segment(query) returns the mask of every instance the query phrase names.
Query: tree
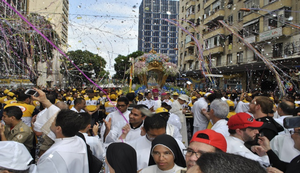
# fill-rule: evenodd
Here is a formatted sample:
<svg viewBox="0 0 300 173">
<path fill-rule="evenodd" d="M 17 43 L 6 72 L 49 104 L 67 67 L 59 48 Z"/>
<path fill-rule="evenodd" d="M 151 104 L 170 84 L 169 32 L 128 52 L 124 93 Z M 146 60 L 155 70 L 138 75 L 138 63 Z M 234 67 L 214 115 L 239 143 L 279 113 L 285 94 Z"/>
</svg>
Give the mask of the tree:
<svg viewBox="0 0 300 173">
<path fill-rule="evenodd" d="M 129 80 L 129 74 L 126 74 L 126 71 L 130 68 L 131 64 L 129 61 L 129 58 L 134 58 L 134 59 L 144 54 L 144 52 L 140 51 L 136 51 L 126 56 L 120 55 L 119 54 L 117 58 L 115 58 L 114 70 L 115 68 L 116 73 L 113 78 L 116 79 L 122 80 L 128 78 Z"/>
<path fill-rule="evenodd" d="M 100 56 L 86 50 L 85 51 L 79 50 L 75 50 L 77 51 L 69 51 L 67 54 L 74 64 L 79 67 L 79 69 L 83 71 L 89 78 L 91 78 L 96 81 L 109 73 L 104 70 L 106 63 L 106 61 Z M 75 67 L 69 60 L 66 59 L 61 67 L 61 72 L 69 77 L 69 85 L 72 85 L 78 87 L 78 86 L 82 86 L 82 83 L 85 82 L 86 84 L 90 84 L 90 83 Z M 67 68 L 67 70 L 64 69 Z"/>
</svg>

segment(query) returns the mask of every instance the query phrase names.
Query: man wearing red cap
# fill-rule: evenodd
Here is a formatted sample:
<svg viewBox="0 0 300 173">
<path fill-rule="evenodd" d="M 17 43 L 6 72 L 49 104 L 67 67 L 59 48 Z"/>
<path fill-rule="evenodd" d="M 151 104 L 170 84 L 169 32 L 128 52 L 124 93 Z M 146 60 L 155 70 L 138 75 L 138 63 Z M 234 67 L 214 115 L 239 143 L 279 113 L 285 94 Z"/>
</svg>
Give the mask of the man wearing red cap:
<svg viewBox="0 0 300 173">
<path fill-rule="evenodd" d="M 227 145 L 227 152 L 230 153 L 240 155 L 247 158 L 257 161 L 262 165 L 269 165 L 269 160 L 267 156 L 266 155 L 262 157 L 259 156 L 250 151 L 244 144 L 246 142 L 253 141 L 259 133 L 259 128 L 263 127 L 263 122 L 256 121 L 253 117 L 246 113 L 242 112 L 241 112 L 234 115 L 228 120 L 228 125 L 230 136 L 226 137 Z"/>
<path fill-rule="evenodd" d="M 184 150 L 185 157 L 186 161 L 187 169 L 189 169 L 195 165 L 196 165 L 196 162 L 200 156 L 204 153 L 211 152 L 226 152 L 227 146 L 226 140 L 225 139 L 223 135 L 212 130 L 208 129 L 205 130 L 197 131 L 193 136 L 187 149 Z M 175 172 L 180 173 L 180 171 Z"/>
</svg>

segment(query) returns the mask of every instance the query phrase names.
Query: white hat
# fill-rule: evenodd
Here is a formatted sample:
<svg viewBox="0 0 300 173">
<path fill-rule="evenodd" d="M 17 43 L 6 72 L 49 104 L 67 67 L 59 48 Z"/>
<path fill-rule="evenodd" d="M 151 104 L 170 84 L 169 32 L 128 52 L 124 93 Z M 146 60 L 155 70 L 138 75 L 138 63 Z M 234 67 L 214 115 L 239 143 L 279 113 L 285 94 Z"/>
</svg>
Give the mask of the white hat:
<svg viewBox="0 0 300 173">
<path fill-rule="evenodd" d="M 165 103 L 170 106 L 172 107 L 172 101 L 171 101 L 167 99 L 165 99 L 164 101 L 163 99 L 163 103 Z"/>
<path fill-rule="evenodd" d="M 181 94 L 178 98 L 187 102 L 189 102 L 189 97 L 187 95 L 183 94 Z"/>
<path fill-rule="evenodd" d="M 26 147 L 21 143 L 13 141 L 0 141 L 0 158 L 1 162 L 0 163 L 0 167 L 3 167 L 8 169 L 19 170 L 27 170 L 29 167 L 29 163 L 33 160 L 32 157 Z"/>
<path fill-rule="evenodd" d="M 208 92 L 203 96 L 206 97 L 211 94 L 213 93 Z"/>
</svg>

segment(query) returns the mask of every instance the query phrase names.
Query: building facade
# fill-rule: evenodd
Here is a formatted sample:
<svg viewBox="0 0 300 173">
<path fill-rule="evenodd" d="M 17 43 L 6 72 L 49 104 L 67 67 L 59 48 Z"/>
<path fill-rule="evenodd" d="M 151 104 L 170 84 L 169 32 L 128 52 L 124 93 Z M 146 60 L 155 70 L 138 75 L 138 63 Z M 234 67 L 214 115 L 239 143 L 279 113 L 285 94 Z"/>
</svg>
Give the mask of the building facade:
<svg viewBox="0 0 300 173">
<path fill-rule="evenodd" d="M 220 23 L 217 21 L 221 20 L 224 21 L 246 41 L 250 43 L 256 50 L 278 67 L 277 71 L 283 71 L 289 75 L 290 70 L 299 67 L 300 50 L 299 29 L 294 24 L 299 25 L 300 16 L 297 12 L 300 8 L 300 4 L 290 0 L 281 1 L 279 0 L 231 0 L 227 1 L 219 0 L 180 0 L 180 8 L 179 17 L 182 22 L 180 23 L 185 29 L 191 33 L 194 38 L 198 40 L 201 45 L 197 45 L 195 41 L 187 32 L 179 30 L 178 65 L 182 74 L 190 78 L 198 89 L 202 89 L 206 87 L 216 87 L 220 89 L 242 89 L 250 91 L 256 88 L 272 89 L 276 89 L 276 82 L 275 77 L 263 61 L 238 38 L 235 36 Z M 211 79 L 204 79 L 203 73 L 219 74 L 224 76 Z M 203 58 L 205 62 L 199 60 L 199 55 L 198 46 L 203 50 Z M 188 20 L 194 23 L 194 27 L 183 20 Z"/>
<path fill-rule="evenodd" d="M 177 44 L 178 28 L 165 20 L 163 19 L 177 20 L 178 18 L 179 0 L 143 0 L 139 8 L 139 18 L 138 49 L 139 51 L 148 52 L 153 48 L 157 53 L 167 54 L 171 58 L 171 62 L 176 63 L 177 57 Z"/>
<path fill-rule="evenodd" d="M 42 3 L 38 0 L 28 0 L 28 13 L 36 13 L 45 17 L 49 21 L 51 22 L 52 27 L 58 35 L 60 39 L 61 44 L 59 47 L 62 51 L 67 52 L 68 34 L 68 26 L 69 4 L 69 0 L 61 0 L 53 1 L 47 0 Z M 46 86 L 64 86 L 63 76 L 60 73 L 60 66 L 61 64 L 60 59 L 62 56 L 58 51 L 53 48 L 53 59 L 45 62 L 41 62 L 37 64 L 39 73 L 40 75 L 37 81 L 37 85 Z"/>
</svg>

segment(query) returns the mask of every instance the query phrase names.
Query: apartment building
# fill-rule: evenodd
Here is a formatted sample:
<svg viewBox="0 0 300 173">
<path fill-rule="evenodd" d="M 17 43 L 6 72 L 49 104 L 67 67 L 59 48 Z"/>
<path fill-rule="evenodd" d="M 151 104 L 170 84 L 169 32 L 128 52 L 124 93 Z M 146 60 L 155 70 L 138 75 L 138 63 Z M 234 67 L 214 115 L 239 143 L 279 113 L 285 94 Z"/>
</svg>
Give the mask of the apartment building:
<svg viewBox="0 0 300 173">
<path fill-rule="evenodd" d="M 166 19 L 177 20 L 178 18 L 179 0 L 143 0 L 139 8 L 139 20 L 138 47 L 138 51 L 149 52 L 153 47 L 156 52 L 168 55 L 173 63 L 177 63 L 177 46 L 178 28 L 165 20 Z"/>
<path fill-rule="evenodd" d="M 262 60 L 257 56 L 238 38 L 221 25 L 218 21 L 222 20 L 238 33 L 243 39 L 249 43 L 266 58 L 268 59 L 281 70 L 285 71 L 299 67 L 300 43 L 299 27 L 300 19 L 299 10 L 300 6 L 297 2 L 290 0 L 281 1 L 277 0 L 230 0 L 226 1 L 222 0 L 180 0 L 180 8 L 179 15 L 180 23 L 185 29 L 191 33 L 193 37 L 199 41 L 199 46 L 186 31 L 179 30 L 178 59 L 178 63 L 181 73 L 184 77 L 189 77 L 196 87 L 200 89 L 207 87 L 216 87 L 222 89 L 238 89 L 251 90 L 262 87 L 269 87 L 269 89 L 275 89 L 276 85 L 276 81 L 273 74 Z M 209 79 L 202 75 L 207 73 L 212 74 L 224 75 L 221 77 L 216 77 Z M 203 57 L 204 61 L 199 61 L 199 54 L 198 47 L 203 49 Z M 194 27 L 185 20 L 187 20 L 194 23 Z"/>
</svg>

